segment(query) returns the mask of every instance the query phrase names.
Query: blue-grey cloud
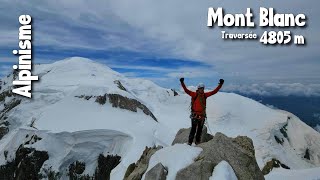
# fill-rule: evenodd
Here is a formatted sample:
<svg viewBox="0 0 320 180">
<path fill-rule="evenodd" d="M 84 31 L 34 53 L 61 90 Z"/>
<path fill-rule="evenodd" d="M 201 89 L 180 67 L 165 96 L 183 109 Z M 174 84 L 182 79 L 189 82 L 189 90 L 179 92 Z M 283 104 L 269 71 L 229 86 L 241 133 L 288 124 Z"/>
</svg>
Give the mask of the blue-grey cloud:
<svg viewBox="0 0 320 180">
<path fill-rule="evenodd" d="M 314 129 L 320 133 L 320 125 L 316 125 L 318 126 L 314 127 Z"/>
<path fill-rule="evenodd" d="M 311 84 L 291 83 L 293 84 L 287 83 L 264 83 L 262 84 L 255 84 L 247 85 L 249 84 L 241 85 L 233 85 L 228 84 L 224 86 L 223 90 L 229 92 L 238 92 L 242 94 L 249 95 L 273 96 L 287 96 L 291 95 L 300 96 L 320 96 L 320 84 Z"/>
<path fill-rule="evenodd" d="M 9 74 L 12 72 L 11 68 L 12 70 L 12 66 L 6 65 L 0 65 L 0 76 L 4 76 Z"/>
</svg>

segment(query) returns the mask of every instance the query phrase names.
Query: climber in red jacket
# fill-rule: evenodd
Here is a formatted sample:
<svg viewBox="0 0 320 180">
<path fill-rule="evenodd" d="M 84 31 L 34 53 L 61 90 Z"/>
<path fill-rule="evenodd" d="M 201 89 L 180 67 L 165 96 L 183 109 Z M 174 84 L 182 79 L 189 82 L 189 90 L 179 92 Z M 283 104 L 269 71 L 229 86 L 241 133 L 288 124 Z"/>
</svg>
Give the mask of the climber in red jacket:
<svg viewBox="0 0 320 180">
<path fill-rule="evenodd" d="M 195 133 L 196 135 L 196 139 L 195 143 L 196 145 L 200 143 L 202 130 L 206 116 L 206 99 L 211 96 L 215 94 L 219 91 L 222 86 L 224 82 L 223 78 L 219 80 L 219 85 L 212 91 L 208 92 L 204 92 L 205 87 L 203 83 L 200 83 L 197 88 L 198 88 L 196 92 L 193 92 L 188 89 L 187 88 L 184 83 L 184 78 L 181 78 L 180 81 L 183 88 L 186 93 L 191 96 L 191 114 L 190 116 L 192 123 L 191 131 L 190 131 L 188 144 L 191 145 L 193 141 Z"/>
</svg>

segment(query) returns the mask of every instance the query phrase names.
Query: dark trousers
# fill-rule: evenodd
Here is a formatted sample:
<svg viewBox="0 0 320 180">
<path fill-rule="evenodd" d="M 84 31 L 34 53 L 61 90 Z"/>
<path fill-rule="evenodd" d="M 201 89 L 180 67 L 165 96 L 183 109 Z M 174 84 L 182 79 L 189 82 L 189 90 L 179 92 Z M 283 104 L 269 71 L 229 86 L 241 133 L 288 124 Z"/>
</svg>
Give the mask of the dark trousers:
<svg viewBox="0 0 320 180">
<path fill-rule="evenodd" d="M 192 127 L 191 125 L 191 130 L 189 136 L 189 144 L 192 144 L 195 134 L 196 134 L 196 143 L 200 143 L 202 130 L 203 129 L 204 121 L 205 120 L 192 119 L 191 121 Z"/>
</svg>

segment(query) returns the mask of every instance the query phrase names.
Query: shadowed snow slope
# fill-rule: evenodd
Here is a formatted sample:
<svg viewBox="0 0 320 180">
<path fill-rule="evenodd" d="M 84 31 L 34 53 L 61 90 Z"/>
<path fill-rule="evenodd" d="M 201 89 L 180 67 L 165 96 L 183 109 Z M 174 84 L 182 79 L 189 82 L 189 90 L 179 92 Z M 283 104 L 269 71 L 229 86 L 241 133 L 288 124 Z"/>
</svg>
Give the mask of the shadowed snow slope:
<svg viewBox="0 0 320 180">
<path fill-rule="evenodd" d="M 114 71 L 106 66 L 84 58 L 75 57 L 49 64 L 34 66 L 34 74 L 40 75 L 40 81 L 33 84 L 33 99 L 17 98 L 22 100 L 20 104 L 5 114 L 6 119 L 1 119 L 1 122 L 9 122 L 9 132 L 1 139 L 0 148 L 0 161 L 2 165 L 9 159 L 13 159 L 15 151 L 19 145 L 25 143 L 27 134 L 36 134 L 43 139 L 27 146 L 47 151 L 50 157 L 43 166 L 52 166 L 55 171 L 64 172 L 71 162 L 79 160 L 87 163 L 85 174 L 92 174 L 96 165 L 97 154 L 117 154 L 121 156 L 121 163 L 111 172 L 111 179 L 122 179 L 129 164 L 137 161 L 146 146 L 161 145 L 165 147 L 170 145 L 177 131 L 181 128 L 186 128 L 190 126 L 189 111 L 190 97 L 183 93 L 175 97 L 173 91 L 160 87 L 148 80 L 128 78 Z M 209 133 L 213 134 L 220 132 L 232 137 L 239 135 L 249 136 L 253 141 L 255 148 L 258 163 L 261 169 L 270 159 L 275 158 L 293 169 L 301 169 L 315 167 L 320 165 L 320 134 L 309 127 L 291 113 L 271 109 L 257 102 L 233 93 L 224 93 L 220 92 L 208 99 L 207 106 Z M 135 112 L 129 110 L 114 107 L 109 103 L 101 104 L 97 102 L 97 97 L 106 94 L 116 94 L 138 101 L 147 107 L 157 119 L 158 123 L 139 109 Z M 3 78 L 0 93 L 11 89 L 12 75 Z M 9 102 L 13 97 L 6 97 L 4 101 L 0 101 L 0 111 L 5 108 L 4 104 Z M 304 158 L 307 148 L 310 155 L 309 159 Z M 4 151 L 8 151 L 8 158 L 4 157 Z M 277 142 L 276 137 L 282 142 Z"/>
</svg>

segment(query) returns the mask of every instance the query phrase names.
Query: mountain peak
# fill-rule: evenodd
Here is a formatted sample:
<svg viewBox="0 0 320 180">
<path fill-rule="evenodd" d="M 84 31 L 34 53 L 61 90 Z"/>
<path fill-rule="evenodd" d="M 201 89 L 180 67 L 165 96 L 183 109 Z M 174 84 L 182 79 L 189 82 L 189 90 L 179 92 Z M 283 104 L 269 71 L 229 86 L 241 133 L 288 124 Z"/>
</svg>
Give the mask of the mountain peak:
<svg viewBox="0 0 320 180">
<path fill-rule="evenodd" d="M 79 62 L 85 62 L 94 63 L 96 62 L 88 58 L 77 56 L 73 56 L 75 57 L 70 57 L 59 61 L 70 62 L 75 62 L 76 60 L 77 64 Z"/>
<path fill-rule="evenodd" d="M 79 57 L 73 57 L 54 62 L 54 63 L 50 64 L 44 64 L 38 65 L 35 69 L 35 74 L 39 75 L 41 83 L 40 84 L 45 86 L 49 85 L 51 86 L 60 85 L 58 86 L 65 85 L 81 85 L 88 86 L 86 85 L 95 86 L 104 86 L 111 83 L 115 80 L 124 78 L 124 76 L 105 65 L 87 58 Z"/>
<path fill-rule="evenodd" d="M 52 62 L 52 66 L 61 67 L 65 66 L 69 66 L 74 70 L 78 69 L 76 68 L 81 68 L 81 70 L 83 70 L 93 68 L 101 67 L 101 69 L 104 69 L 109 71 L 113 71 L 113 73 L 117 73 L 111 69 L 111 68 L 106 65 L 95 61 L 87 58 L 81 57 L 70 57 L 72 58 L 68 58 L 61 60 L 57 61 L 53 63 Z"/>
</svg>

